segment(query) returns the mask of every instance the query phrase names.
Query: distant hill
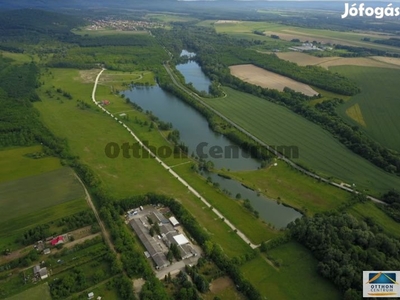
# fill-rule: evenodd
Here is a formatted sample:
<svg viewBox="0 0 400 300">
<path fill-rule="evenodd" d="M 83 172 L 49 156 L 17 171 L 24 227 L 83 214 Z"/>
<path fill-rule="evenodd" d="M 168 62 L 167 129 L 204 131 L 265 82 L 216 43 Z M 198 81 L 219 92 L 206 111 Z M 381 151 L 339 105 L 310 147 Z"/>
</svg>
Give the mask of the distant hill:
<svg viewBox="0 0 400 300">
<path fill-rule="evenodd" d="M 6 11 L 0 13 L 0 26 L 1 30 L 14 30 L 18 29 L 29 30 L 48 33 L 49 31 L 54 32 L 65 32 L 84 23 L 84 21 L 77 17 L 58 13 L 35 9 L 21 9 L 19 10 Z"/>
</svg>

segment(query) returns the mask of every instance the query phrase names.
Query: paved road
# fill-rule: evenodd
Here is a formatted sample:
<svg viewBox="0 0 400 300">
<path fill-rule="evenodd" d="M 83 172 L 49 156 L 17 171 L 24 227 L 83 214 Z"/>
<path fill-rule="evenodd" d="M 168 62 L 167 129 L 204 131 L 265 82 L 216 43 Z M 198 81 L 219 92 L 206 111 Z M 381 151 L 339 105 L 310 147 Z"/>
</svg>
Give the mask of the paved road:
<svg viewBox="0 0 400 300">
<path fill-rule="evenodd" d="M 309 176 L 326 183 L 328 183 L 336 187 L 341 189 L 352 193 L 359 194 L 359 192 L 353 189 L 348 187 L 331 181 L 307 170 L 301 167 L 280 153 L 275 149 L 259 139 L 238 125 L 218 111 L 213 108 L 205 102 L 203 101 L 201 97 L 181 84 L 181 83 L 177 81 L 173 73 L 168 64 L 163 64 L 166 70 L 170 76 L 172 80 L 175 85 L 186 93 L 190 95 L 199 102 L 220 117 L 233 126 L 238 130 L 246 135 L 264 147 L 275 155 L 280 159 L 284 161 L 294 168 Z M 386 203 L 382 201 L 371 196 L 367 196 L 367 198 L 377 203 L 386 204 Z"/>
<path fill-rule="evenodd" d="M 92 100 L 97 106 L 114 119 L 126 129 L 131 135 L 141 146 L 144 149 L 165 169 L 171 174 L 186 187 L 207 206 L 211 208 L 211 204 L 207 202 L 205 198 L 204 198 L 192 187 L 166 164 L 158 157 L 147 147 L 141 141 L 134 133 L 129 127 L 112 114 L 96 101 L 95 96 L 96 91 L 98 82 L 101 75 L 106 69 L 102 69 L 97 76 L 92 93 Z M 254 244 L 240 231 L 227 219 L 217 210 L 213 207 L 212 210 L 219 218 L 224 219 L 224 222 L 234 231 L 238 234 L 240 238 L 248 244 L 253 249 L 259 246 Z"/>
</svg>

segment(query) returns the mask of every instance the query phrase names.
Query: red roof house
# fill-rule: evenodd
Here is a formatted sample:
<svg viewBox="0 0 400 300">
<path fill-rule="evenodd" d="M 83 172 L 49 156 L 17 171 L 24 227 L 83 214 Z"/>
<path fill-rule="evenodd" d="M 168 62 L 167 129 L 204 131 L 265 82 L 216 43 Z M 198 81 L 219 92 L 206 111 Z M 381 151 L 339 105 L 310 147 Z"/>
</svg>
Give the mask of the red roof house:
<svg viewBox="0 0 400 300">
<path fill-rule="evenodd" d="M 64 243 L 64 238 L 61 236 L 59 236 L 57 237 L 52 240 L 51 241 L 51 245 L 54 246 L 58 245 L 59 244 Z"/>
</svg>

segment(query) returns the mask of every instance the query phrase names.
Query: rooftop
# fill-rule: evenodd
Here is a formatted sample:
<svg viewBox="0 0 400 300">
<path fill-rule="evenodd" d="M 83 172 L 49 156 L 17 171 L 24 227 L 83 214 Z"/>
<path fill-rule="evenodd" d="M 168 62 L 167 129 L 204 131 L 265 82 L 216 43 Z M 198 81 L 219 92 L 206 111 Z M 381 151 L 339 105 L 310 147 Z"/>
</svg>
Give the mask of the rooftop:
<svg viewBox="0 0 400 300">
<path fill-rule="evenodd" d="M 189 242 L 187 238 L 182 234 L 178 234 L 180 235 L 176 235 L 173 237 L 177 244 L 180 245 L 188 244 Z"/>
</svg>

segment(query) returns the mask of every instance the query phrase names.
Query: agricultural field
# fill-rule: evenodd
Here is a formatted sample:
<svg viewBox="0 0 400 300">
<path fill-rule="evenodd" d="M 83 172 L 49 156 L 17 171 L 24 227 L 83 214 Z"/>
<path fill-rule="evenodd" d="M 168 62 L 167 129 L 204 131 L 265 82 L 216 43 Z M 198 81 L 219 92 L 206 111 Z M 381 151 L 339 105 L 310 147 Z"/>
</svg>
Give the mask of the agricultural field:
<svg viewBox="0 0 400 300">
<path fill-rule="evenodd" d="M 377 59 L 380 57 L 367 57 L 347 58 L 334 56 L 330 57 L 318 57 L 310 55 L 305 53 L 297 52 L 279 52 L 275 54 L 280 58 L 289 61 L 296 63 L 301 66 L 313 65 L 317 65 L 323 67 L 327 69 L 332 66 L 352 65 L 357 66 L 365 66 L 387 68 L 394 68 L 398 69 L 400 66 L 400 64 L 396 64 L 397 60 L 385 60 Z M 396 59 L 395 57 L 390 59 Z"/>
<path fill-rule="evenodd" d="M 240 267 L 243 274 L 260 292 L 267 299 L 324 299 L 341 299 L 340 292 L 329 281 L 324 279 L 317 274 L 317 262 L 309 251 L 298 243 L 290 242 L 268 251 L 268 255 L 274 259 L 279 265 L 279 267 L 274 266 L 270 261 L 269 263 L 263 253 Z"/>
<path fill-rule="evenodd" d="M 59 159 L 54 157 L 45 157 L 38 159 L 34 159 L 27 156 L 27 155 L 42 152 L 42 148 L 39 144 L 38 146 L 24 147 L 5 149 L 0 151 L 0 184 L 4 182 L 19 179 L 25 177 L 32 176 L 47 172 L 53 171 L 61 168 L 61 165 Z"/>
<path fill-rule="evenodd" d="M 360 107 L 358 103 L 355 104 L 346 109 L 346 115 L 355 121 L 360 125 L 364 127 L 366 127 L 366 124 L 361 111 Z"/>
<path fill-rule="evenodd" d="M 3 182 L 0 186 L 0 217 L 2 221 L 7 221 L 13 218 L 29 213 L 35 212 L 45 208 L 63 203 L 80 198 L 84 198 L 84 190 L 71 169 L 67 168 L 60 168 L 60 169 L 44 173 L 37 175 L 11 181 Z"/>
<path fill-rule="evenodd" d="M 43 283 L 45 284 L 40 284 L 34 287 L 24 291 L 20 293 L 5 299 L 6 300 L 50 300 L 52 299 L 50 293 L 48 283 Z"/>
<path fill-rule="evenodd" d="M 339 114 L 347 121 L 359 126 L 368 135 L 386 147 L 400 152 L 400 123 L 397 118 L 400 114 L 400 104 L 398 100 L 398 96 L 400 92 L 400 88 L 398 84 L 398 79 L 400 76 L 400 70 L 365 67 L 343 66 L 339 67 L 331 68 L 332 71 L 340 73 L 357 82 L 361 89 L 361 93 L 354 96 L 344 104 L 338 108 Z"/>
<path fill-rule="evenodd" d="M 370 57 L 373 59 L 384 62 L 385 63 L 391 64 L 395 65 L 400 66 L 400 58 L 390 57 L 372 56 L 374 57 Z"/>
<path fill-rule="evenodd" d="M 277 160 L 268 167 L 254 171 L 235 171 L 225 172 L 229 176 L 256 190 L 270 198 L 277 199 L 282 202 L 303 211 L 308 215 L 320 212 L 333 210 L 350 199 L 350 194 L 344 191 L 325 183 L 320 182 L 295 170 L 283 161 Z"/>
<path fill-rule="evenodd" d="M 101 112 L 98 108 L 94 108 L 90 97 L 94 83 L 83 83 L 79 77 L 79 70 L 51 69 L 52 75 L 49 74 L 42 79 L 46 82 L 41 91 L 42 102 L 35 103 L 36 108 L 40 111 L 43 121 L 55 134 L 68 140 L 72 153 L 79 156 L 82 162 L 89 165 L 99 178 L 104 188 L 114 196 L 118 198 L 150 192 L 162 193 L 173 197 L 184 204 L 187 209 L 192 213 L 207 230 L 213 234 L 212 238 L 223 247 L 226 253 L 231 256 L 235 256 L 250 250 L 249 246 L 245 243 L 224 223 L 220 220 L 198 199 L 188 192 L 186 188 L 168 173 L 152 159 L 125 158 L 121 155 L 115 158 L 109 158 L 105 153 L 105 148 L 108 143 L 114 142 L 121 146 L 124 142 L 134 143 L 133 139 L 125 129 L 113 119 Z M 125 111 L 127 115 L 124 121 L 139 137 L 153 145 L 169 145 L 164 137 L 154 130 L 150 131 L 148 126 L 144 126 L 142 122 L 149 121 L 148 117 L 136 110 L 122 98 L 111 94 L 109 87 L 100 85 L 96 95 L 97 99 L 107 99 L 111 102 L 106 108 L 113 113 Z M 262 240 L 266 240 L 270 235 L 266 226 L 260 222 L 254 222 L 254 218 L 249 214 L 241 214 L 240 223 L 247 219 L 252 226 L 256 226 L 257 240 L 262 235 Z M 73 100 L 49 98 L 45 91 L 53 86 L 71 93 Z M 188 161 L 188 158 L 176 158 L 172 157 L 165 160 L 168 165 L 175 165 Z M 213 187 L 208 185 L 199 179 L 198 183 L 203 193 L 213 190 Z M 76 99 L 81 99 L 90 107 L 77 105 Z M 185 171 L 175 170 L 179 173 L 184 172 L 190 172 L 190 164 L 185 164 Z M 215 200 L 215 208 L 223 210 L 218 205 L 219 200 Z M 243 231 L 253 227 L 238 228 Z M 227 196 L 219 195 L 220 199 Z M 185 174 L 181 173 L 186 180 Z M 235 220 L 230 220 L 235 224 Z M 67 126 L 70 130 L 66 131 Z"/>
<path fill-rule="evenodd" d="M 238 65 L 229 67 L 232 75 L 246 82 L 260 86 L 265 88 L 274 89 L 281 91 L 283 91 L 285 87 L 289 87 L 291 89 L 309 96 L 317 95 L 318 93 L 309 86 L 307 84 L 301 83 L 287 77 L 274 73 L 253 65 L 249 64 L 250 65 Z"/>
<path fill-rule="evenodd" d="M 292 158 L 295 162 L 303 164 L 322 175 L 328 177 L 333 176 L 336 180 L 355 184 L 361 190 L 377 195 L 399 185 L 400 178 L 385 172 L 352 152 L 317 125 L 310 122 L 283 107 L 260 98 L 228 88 L 223 88 L 229 97 L 218 99 L 206 99 L 207 103 L 222 113 L 236 123 L 270 145 L 279 146 L 297 146 L 299 151 L 299 158 Z"/>
<path fill-rule="evenodd" d="M 272 34 L 279 36 L 281 41 L 290 41 L 293 39 L 298 39 L 302 42 L 308 41 L 311 42 L 315 41 L 323 43 L 338 44 L 379 49 L 398 53 L 400 52 L 399 48 L 362 41 L 361 39 L 366 38 L 370 38 L 371 40 L 388 38 L 392 37 L 388 35 L 383 35 L 377 32 L 350 32 L 336 31 L 323 29 L 303 28 L 275 23 L 250 21 L 238 22 L 218 23 L 215 21 L 207 20 L 198 23 L 199 26 L 213 26 L 218 33 L 226 33 L 238 37 L 241 35 L 253 35 L 254 39 L 262 39 L 262 36 L 253 34 L 254 31 L 265 32 L 268 37 Z"/>
</svg>

